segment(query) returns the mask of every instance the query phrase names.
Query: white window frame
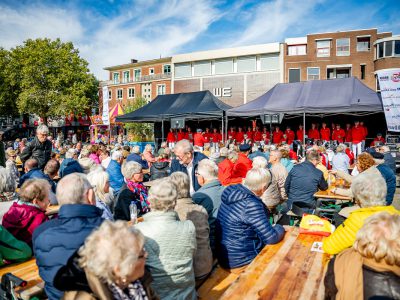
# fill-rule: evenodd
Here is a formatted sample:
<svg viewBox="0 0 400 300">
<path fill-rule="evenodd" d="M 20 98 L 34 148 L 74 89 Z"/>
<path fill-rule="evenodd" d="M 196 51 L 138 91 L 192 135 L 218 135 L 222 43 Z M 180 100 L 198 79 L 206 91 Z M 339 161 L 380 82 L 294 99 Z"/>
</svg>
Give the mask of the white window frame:
<svg viewBox="0 0 400 300">
<path fill-rule="evenodd" d="M 123 89 L 118 89 L 117 92 L 117 98 L 118 100 L 123 99 Z M 121 97 L 119 94 L 121 91 Z"/>
<path fill-rule="evenodd" d="M 307 67 L 307 81 L 312 80 L 320 80 L 320 73 L 321 75 L 320 71 L 320 67 Z M 314 79 L 316 78 L 310 79 L 309 76 L 310 76 L 309 73 L 309 69 L 318 69 L 318 78 Z M 314 76 L 316 75 L 311 75 Z"/>
<path fill-rule="evenodd" d="M 290 56 L 294 56 L 307 55 L 307 45 L 305 44 L 297 44 L 295 45 L 288 45 L 287 51 L 287 55 Z M 295 47 L 296 51 L 295 50 L 295 54 L 289 54 L 289 48 L 292 48 L 290 47 Z M 299 50 L 298 52 L 299 47 L 304 47 L 305 49 L 305 53 L 303 54 L 299 54 Z"/>
<path fill-rule="evenodd" d="M 135 98 L 135 88 L 128 88 L 128 98 L 131 99 Z M 133 96 L 130 95 L 130 91 L 133 90 Z"/>
<path fill-rule="evenodd" d="M 290 80 L 290 70 L 299 70 L 299 76 L 300 74 L 299 78 L 300 80 L 299 82 L 303 81 L 301 79 L 301 67 L 298 68 L 288 68 L 288 76 L 287 80 L 289 84 Z"/>
<path fill-rule="evenodd" d="M 336 40 L 336 56 L 350 56 L 350 51 L 351 43 L 350 38 L 339 38 L 337 39 Z M 342 49 L 339 53 L 338 46 L 338 41 L 340 40 L 348 40 L 348 51 L 342 51 Z"/>
<path fill-rule="evenodd" d="M 157 96 L 160 95 L 165 95 L 166 93 L 166 84 L 157 84 Z M 162 94 L 159 93 L 159 88 L 162 87 L 163 87 L 164 93 Z"/>
<path fill-rule="evenodd" d="M 112 79 L 114 84 L 119 84 L 120 82 L 120 73 L 118 72 L 113 72 L 113 79 Z M 117 75 L 117 80 L 115 80 L 115 75 Z"/>
<path fill-rule="evenodd" d="M 130 79 L 130 71 L 128 70 L 124 70 L 122 74 L 123 74 L 123 78 L 121 79 L 123 79 L 123 83 L 129 83 Z M 128 75 L 127 80 L 125 77 L 126 72 Z"/>
<path fill-rule="evenodd" d="M 357 52 L 369 52 L 371 49 L 371 36 L 357 36 L 356 39 L 356 48 Z M 369 48 L 365 49 L 365 48 L 363 49 L 358 47 L 359 43 L 358 39 L 362 39 L 363 38 L 369 38 Z"/>
<path fill-rule="evenodd" d="M 141 76 L 142 78 L 142 73 L 140 68 L 136 68 L 135 70 L 134 68 L 134 74 L 133 72 L 134 80 L 135 81 L 140 81 Z M 136 76 L 136 71 L 139 71 L 139 75 L 140 74 L 138 78 Z"/>
<path fill-rule="evenodd" d="M 171 74 L 172 70 L 172 68 L 171 64 L 164 64 L 163 67 L 163 74 L 167 74 L 167 75 Z M 169 66 L 169 72 L 166 73 L 165 70 L 165 66 Z"/>
<path fill-rule="evenodd" d="M 316 40 L 316 56 L 319 57 L 330 57 L 330 54 L 332 46 L 332 40 L 330 39 L 322 39 L 320 40 Z M 325 41 L 329 42 L 329 47 L 318 48 L 318 42 L 322 42 Z M 321 49 L 328 49 L 329 51 L 329 53 L 319 53 L 320 48 Z"/>
<path fill-rule="evenodd" d="M 148 76 L 149 75 L 150 76 L 155 74 L 155 72 L 154 68 L 149 68 Z"/>
</svg>

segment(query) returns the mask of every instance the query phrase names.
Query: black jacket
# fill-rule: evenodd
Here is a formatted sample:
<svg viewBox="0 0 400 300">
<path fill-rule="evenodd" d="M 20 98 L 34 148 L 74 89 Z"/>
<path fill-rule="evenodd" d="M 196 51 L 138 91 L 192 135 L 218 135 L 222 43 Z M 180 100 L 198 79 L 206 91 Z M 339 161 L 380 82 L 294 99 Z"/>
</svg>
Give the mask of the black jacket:
<svg viewBox="0 0 400 300">
<path fill-rule="evenodd" d="M 150 169 L 150 173 L 151 175 L 150 180 L 154 180 L 159 179 L 166 177 L 168 177 L 170 171 L 169 162 L 154 162 L 151 167 Z"/>
<path fill-rule="evenodd" d="M 31 158 L 35 158 L 38 162 L 38 168 L 43 170 L 45 166 L 48 161 L 49 161 L 51 157 L 52 147 L 52 143 L 48 140 L 47 140 L 43 143 L 40 142 L 36 136 L 33 141 L 28 144 L 24 149 L 20 156 L 21 161 L 24 163 L 29 159 Z"/>
<path fill-rule="evenodd" d="M 114 210 L 114 219 L 117 220 L 123 220 L 128 221 L 132 218 L 130 218 L 130 213 L 129 206 L 132 200 L 136 204 L 138 213 L 138 216 L 142 215 L 142 207 L 140 201 L 139 196 L 134 194 L 131 190 L 129 190 L 126 184 L 124 184 L 119 192 L 117 196 L 116 202 Z"/>
<path fill-rule="evenodd" d="M 292 205 L 293 203 L 301 207 L 315 208 L 314 192 L 315 194 L 319 189 L 324 190 L 328 190 L 328 185 L 323 176 L 323 172 L 318 169 L 309 161 L 306 161 L 300 164 L 295 165 L 289 173 L 285 183 L 285 189 L 288 196 L 288 205 Z"/>
<path fill-rule="evenodd" d="M 365 266 L 363 266 L 363 287 L 364 299 L 373 299 L 374 297 L 377 299 L 400 299 L 400 278 L 393 273 L 389 272 L 384 272 L 380 273 Z M 325 288 L 325 299 L 329 299 L 334 300 L 338 291 L 335 282 L 334 266 L 335 258 L 332 258 L 328 265 L 326 275 L 324 280 Z"/>
</svg>

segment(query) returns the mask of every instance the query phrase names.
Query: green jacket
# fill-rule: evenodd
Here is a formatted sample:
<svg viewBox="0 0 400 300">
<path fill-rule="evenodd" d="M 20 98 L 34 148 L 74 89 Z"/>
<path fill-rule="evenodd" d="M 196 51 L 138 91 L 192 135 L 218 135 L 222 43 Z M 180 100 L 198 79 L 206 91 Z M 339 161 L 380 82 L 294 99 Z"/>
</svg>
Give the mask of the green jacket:
<svg viewBox="0 0 400 300">
<path fill-rule="evenodd" d="M 5 153 L 4 142 L 0 141 L 0 166 L 5 167 L 6 167 L 6 157 Z"/>
<path fill-rule="evenodd" d="M 18 262 L 24 261 L 28 259 L 32 256 L 32 251 L 30 247 L 24 242 L 18 240 L 2 226 L 0 224 L 0 266 L 4 264 L 6 260 L 7 261 Z"/>
</svg>

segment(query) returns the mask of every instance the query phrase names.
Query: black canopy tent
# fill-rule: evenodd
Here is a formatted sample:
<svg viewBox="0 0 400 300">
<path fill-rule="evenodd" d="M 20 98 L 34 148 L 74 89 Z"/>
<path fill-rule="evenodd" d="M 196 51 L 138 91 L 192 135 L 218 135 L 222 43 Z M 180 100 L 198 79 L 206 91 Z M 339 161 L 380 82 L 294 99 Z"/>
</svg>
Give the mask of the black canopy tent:
<svg viewBox="0 0 400 300">
<path fill-rule="evenodd" d="M 224 127 L 224 120 L 225 112 L 232 107 L 219 100 L 209 91 L 199 91 L 201 92 L 181 93 L 158 96 L 152 101 L 146 105 L 130 113 L 116 117 L 117 122 L 121 122 L 125 123 L 130 122 L 142 122 L 151 123 L 162 122 L 162 139 L 164 139 L 164 121 L 169 121 L 173 118 L 183 118 L 189 120 L 212 119 L 221 119 L 222 123 L 222 127 Z"/>
<path fill-rule="evenodd" d="M 337 114 L 345 114 L 358 115 L 378 113 L 384 112 L 381 98 L 377 93 L 365 85 L 355 77 L 350 78 L 323 80 L 315 80 L 303 82 L 289 83 L 280 83 L 276 85 L 270 90 L 256 99 L 246 104 L 231 109 L 227 111 L 227 116 L 245 117 L 271 115 L 282 113 L 289 115 L 303 115 L 303 129 L 305 138 L 305 118 L 306 114 L 323 116 Z"/>
</svg>

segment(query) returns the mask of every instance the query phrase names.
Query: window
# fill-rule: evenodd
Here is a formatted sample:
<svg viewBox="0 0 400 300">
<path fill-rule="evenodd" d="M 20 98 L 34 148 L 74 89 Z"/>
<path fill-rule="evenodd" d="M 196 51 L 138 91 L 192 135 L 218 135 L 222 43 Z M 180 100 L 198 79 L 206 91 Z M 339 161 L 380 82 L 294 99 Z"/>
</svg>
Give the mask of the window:
<svg viewBox="0 0 400 300">
<path fill-rule="evenodd" d="M 317 51 L 317 57 L 328 57 L 330 56 L 330 52 L 331 42 L 330 40 L 318 40 L 320 41 L 316 41 Z"/>
<path fill-rule="evenodd" d="M 181 63 L 175 65 L 175 77 L 178 78 L 187 77 L 191 77 L 192 75 L 191 67 L 191 63 Z"/>
<path fill-rule="evenodd" d="M 163 68 L 163 73 L 166 74 L 171 74 L 171 65 L 167 64 L 169 65 L 164 65 Z"/>
<path fill-rule="evenodd" d="M 380 43 L 378 44 L 377 45 L 377 58 L 382 58 L 383 56 L 383 52 L 384 54 L 383 49 L 384 43 Z"/>
<path fill-rule="evenodd" d="M 233 71 L 233 59 L 231 58 L 227 59 L 223 59 L 215 60 L 215 74 L 225 74 L 232 73 Z"/>
<path fill-rule="evenodd" d="M 123 90 L 122 89 L 118 89 L 117 92 L 117 97 L 118 99 L 122 99 L 123 97 Z"/>
<path fill-rule="evenodd" d="M 161 85 L 157 85 L 157 95 L 165 95 L 166 93 L 166 85 L 164 84 L 159 84 Z"/>
<path fill-rule="evenodd" d="M 141 77 L 141 69 L 135 69 L 134 72 L 134 77 L 135 81 L 140 81 Z"/>
<path fill-rule="evenodd" d="M 130 76 L 129 71 L 124 71 L 123 74 L 123 83 L 127 83 L 129 82 L 129 78 Z"/>
<path fill-rule="evenodd" d="M 327 71 L 327 77 L 328 79 L 341 78 L 347 78 L 351 76 L 351 68 L 328 68 Z"/>
<path fill-rule="evenodd" d="M 119 73 L 113 73 L 113 80 L 114 84 L 118 84 L 119 82 Z"/>
<path fill-rule="evenodd" d="M 194 62 L 194 76 L 202 76 L 211 75 L 211 62 L 209 61 L 197 61 L 199 62 Z"/>
<path fill-rule="evenodd" d="M 135 89 L 133 88 L 129 88 L 128 91 L 128 98 L 134 98 L 135 96 Z"/>
<path fill-rule="evenodd" d="M 291 56 L 300 55 L 306 55 L 306 45 L 288 45 L 288 50 L 287 55 Z"/>
<path fill-rule="evenodd" d="M 350 54 L 350 39 L 348 38 L 343 38 L 341 39 L 337 39 L 336 42 L 336 55 L 339 56 L 349 56 Z"/>
<path fill-rule="evenodd" d="M 238 57 L 237 60 L 237 71 L 238 73 L 245 72 L 252 72 L 256 71 L 256 57 L 254 56 L 246 56 L 242 57 Z"/>
<path fill-rule="evenodd" d="M 154 68 L 149 68 L 149 75 L 154 75 Z"/>
<path fill-rule="evenodd" d="M 365 79 L 366 65 L 360 65 L 360 67 L 361 79 L 363 80 Z"/>
<path fill-rule="evenodd" d="M 261 71 L 271 70 L 275 70 L 279 69 L 279 54 L 264 54 L 266 55 L 261 55 L 260 58 Z"/>
<path fill-rule="evenodd" d="M 308 68 L 307 69 L 307 80 L 319 80 L 320 78 L 320 68 L 318 67 L 310 67 Z"/>
<path fill-rule="evenodd" d="M 394 50 L 394 55 L 396 56 L 400 56 L 400 40 L 396 40 L 395 42 L 394 40 L 395 45 Z"/>
<path fill-rule="evenodd" d="M 393 41 L 389 41 L 385 42 L 385 57 L 392 56 L 393 48 Z"/>
<path fill-rule="evenodd" d="M 108 97 L 110 101 L 112 98 L 112 92 L 110 89 L 108 92 Z"/>
<path fill-rule="evenodd" d="M 289 69 L 289 83 L 298 82 L 300 82 L 300 69 Z"/>
<path fill-rule="evenodd" d="M 360 52 L 366 51 L 370 51 L 370 37 L 357 37 L 357 51 Z"/>
</svg>

